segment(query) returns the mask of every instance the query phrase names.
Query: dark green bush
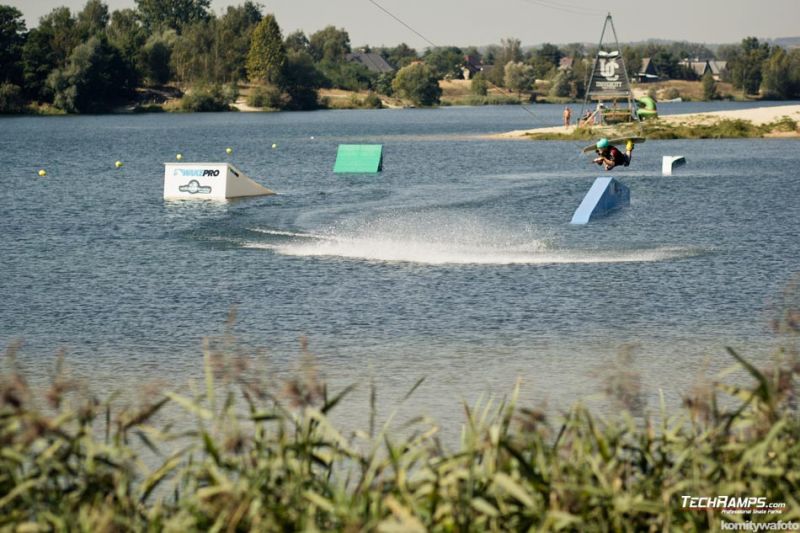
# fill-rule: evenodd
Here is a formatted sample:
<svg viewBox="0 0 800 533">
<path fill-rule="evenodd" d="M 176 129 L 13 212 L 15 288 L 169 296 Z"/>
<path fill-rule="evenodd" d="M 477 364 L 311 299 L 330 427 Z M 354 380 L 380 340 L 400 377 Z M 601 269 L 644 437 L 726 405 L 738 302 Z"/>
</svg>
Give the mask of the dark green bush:
<svg viewBox="0 0 800 533">
<path fill-rule="evenodd" d="M 482 73 L 476 73 L 473 77 L 470 83 L 470 91 L 473 95 L 480 96 L 486 96 L 488 92 L 488 83 L 485 77 Z"/>
<path fill-rule="evenodd" d="M 435 105 L 439 103 L 442 92 L 437 79 L 431 68 L 422 63 L 412 63 L 398 71 L 392 83 L 393 91 L 401 97 L 409 100 L 416 105 L 427 106 Z"/>
<path fill-rule="evenodd" d="M 366 108 L 380 109 L 383 106 L 382 101 L 379 96 L 374 93 L 370 92 L 364 99 L 361 105 Z"/>
<path fill-rule="evenodd" d="M 9 83 L 2 83 L 0 86 L 0 114 L 17 114 L 25 112 L 25 102 L 23 97 L 21 88 L 19 86 Z"/>
<path fill-rule="evenodd" d="M 180 100 L 180 108 L 182 111 L 199 112 L 205 112 L 228 111 L 231 109 L 230 104 L 234 102 L 236 98 L 236 93 L 229 88 L 218 85 L 214 85 L 209 87 L 197 87 L 186 93 Z"/>
<path fill-rule="evenodd" d="M 247 98 L 247 103 L 249 106 L 263 109 L 281 109 L 285 104 L 280 89 L 271 85 L 269 86 L 257 86 L 252 89 L 251 90 Z"/>
</svg>

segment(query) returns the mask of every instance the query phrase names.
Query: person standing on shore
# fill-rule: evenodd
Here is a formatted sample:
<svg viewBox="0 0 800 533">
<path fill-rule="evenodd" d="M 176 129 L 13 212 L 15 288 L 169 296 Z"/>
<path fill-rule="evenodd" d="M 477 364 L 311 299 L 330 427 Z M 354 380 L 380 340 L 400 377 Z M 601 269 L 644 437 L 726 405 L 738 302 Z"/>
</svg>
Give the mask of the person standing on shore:
<svg viewBox="0 0 800 533">
<path fill-rule="evenodd" d="M 571 110 L 568 105 L 563 110 L 564 127 L 567 128 L 569 127 L 571 119 Z"/>
</svg>

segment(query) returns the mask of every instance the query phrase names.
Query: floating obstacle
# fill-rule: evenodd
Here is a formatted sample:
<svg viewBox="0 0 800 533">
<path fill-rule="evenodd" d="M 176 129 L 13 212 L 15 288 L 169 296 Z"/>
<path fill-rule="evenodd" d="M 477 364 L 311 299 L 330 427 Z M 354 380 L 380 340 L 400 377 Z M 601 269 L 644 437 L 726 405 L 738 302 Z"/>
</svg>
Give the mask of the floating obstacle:
<svg viewBox="0 0 800 533">
<path fill-rule="evenodd" d="M 686 161 L 685 156 L 662 156 L 662 175 L 668 176 L 672 174 L 674 168 L 685 165 Z"/>
<path fill-rule="evenodd" d="M 622 207 L 630 205 L 630 191 L 628 187 L 615 179 L 610 177 L 597 177 L 589 190 L 576 210 L 571 221 L 572 224 L 586 224 L 592 219 L 607 215 L 611 212 Z"/>
<path fill-rule="evenodd" d="M 165 163 L 164 186 L 164 199 L 210 199 L 223 200 L 232 198 L 275 194 L 274 192 L 251 179 L 241 171 L 229 163 Z"/>
<path fill-rule="evenodd" d="M 360 145 L 348 144 L 343 144 L 338 146 L 337 156 L 334 167 L 334 173 L 376 173 L 382 171 L 382 145 L 378 144 L 364 144 Z"/>
</svg>

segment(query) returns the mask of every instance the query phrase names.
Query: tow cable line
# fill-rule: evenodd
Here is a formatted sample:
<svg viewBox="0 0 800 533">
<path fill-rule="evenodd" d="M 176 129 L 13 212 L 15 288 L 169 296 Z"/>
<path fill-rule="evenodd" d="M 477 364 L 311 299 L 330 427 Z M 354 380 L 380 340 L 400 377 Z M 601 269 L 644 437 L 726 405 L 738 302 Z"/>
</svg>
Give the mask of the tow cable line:
<svg viewBox="0 0 800 533">
<path fill-rule="evenodd" d="M 434 48 L 440 48 L 440 47 L 411 26 L 398 17 L 381 5 L 375 0 L 367 0 L 372 4 L 411 31 L 433 47 Z M 537 116 L 533 112 L 520 102 L 520 107 L 534 118 Z M 497 89 L 501 91 L 504 89 L 495 84 L 490 80 L 486 79 L 486 81 Z"/>
</svg>

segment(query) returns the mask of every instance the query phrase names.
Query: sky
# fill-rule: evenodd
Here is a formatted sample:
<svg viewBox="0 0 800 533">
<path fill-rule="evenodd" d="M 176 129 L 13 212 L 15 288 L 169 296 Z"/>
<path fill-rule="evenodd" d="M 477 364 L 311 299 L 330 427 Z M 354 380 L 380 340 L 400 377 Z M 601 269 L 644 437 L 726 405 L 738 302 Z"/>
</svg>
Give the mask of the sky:
<svg viewBox="0 0 800 533">
<path fill-rule="evenodd" d="M 285 35 L 299 29 L 308 35 L 328 25 L 344 28 L 349 33 L 352 46 L 393 46 L 403 42 L 415 48 L 424 49 L 432 43 L 438 46 L 453 45 L 458 46 L 498 44 L 502 38 L 516 37 L 525 46 L 546 43 L 598 42 L 606 13 L 611 12 L 619 41 L 626 42 L 654 39 L 683 40 L 710 44 L 735 43 L 748 36 L 768 39 L 800 36 L 800 0 L 607 0 L 603 2 L 578 0 L 260 0 L 265 12 L 274 13 Z M 40 17 L 56 7 L 65 6 L 79 12 L 86 0 L 0 0 L 0 4 L 15 6 L 22 12 L 29 28 L 35 27 Z M 241 4 L 244 0 L 212 0 L 212 9 L 219 14 L 228 6 Z M 135 6 L 134 0 L 105 0 L 111 10 Z M 415 30 L 411 30 L 374 5 L 374 1 Z"/>
</svg>

